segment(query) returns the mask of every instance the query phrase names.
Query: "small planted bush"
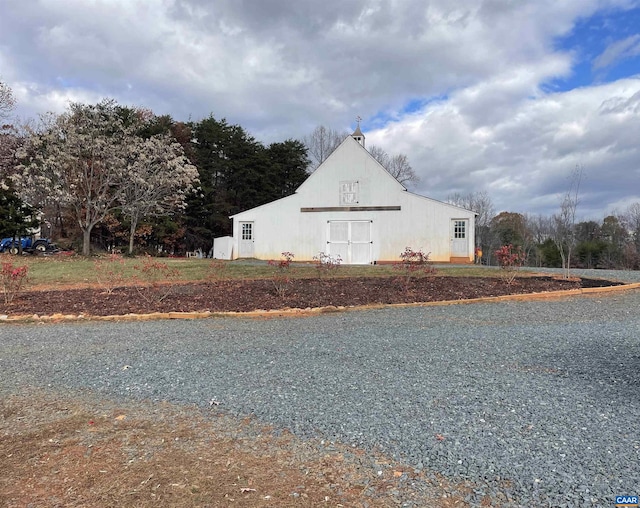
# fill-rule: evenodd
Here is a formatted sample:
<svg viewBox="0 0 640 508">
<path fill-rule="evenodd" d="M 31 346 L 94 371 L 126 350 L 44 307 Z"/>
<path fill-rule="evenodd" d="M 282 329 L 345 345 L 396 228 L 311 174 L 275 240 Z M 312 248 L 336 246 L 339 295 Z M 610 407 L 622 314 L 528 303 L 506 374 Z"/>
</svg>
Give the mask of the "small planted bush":
<svg viewBox="0 0 640 508">
<path fill-rule="evenodd" d="M 523 266 L 526 259 L 526 255 L 522 250 L 520 246 L 515 247 L 510 244 L 503 246 L 494 253 L 502 272 L 503 279 L 510 285 L 516 278 L 518 270 Z"/>
<path fill-rule="evenodd" d="M 227 271 L 228 264 L 223 261 L 218 259 L 212 259 L 208 264 L 206 269 L 205 276 L 206 281 L 212 284 L 214 284 L 221 280 L 225 278 Z"/>
<path fill-rule="evenodd" d="M 340 256 L 338 255 L 334 257 L 330 255 L 323 252 L 320 252 L 318 255 L 313 257 L 313 260 L 317 262 L 316 267 L 320 276 L 325 275 L 333 275 L 340 267 L 342 260 Z"/>
<path fill-rule="evenodd" d="M 93 260 L 96 277 L 99 285 L 104 289 L 107 294 L 111 294 L 116 288 L 125 285 L 126 277 L 124 273 L 125 267 L 125 261 L 122 255 L 118 254 L 109 254 L 109 255 Z"/>
<path fill-rule="evenodd" d="M 282 258 L 279 260 L 271 260 L 267 263 L 276 269 L 272 278 L 277 295 L 282 298 L 285 294 L 288 286 L 291 282 L 290 275 L 291 262 L 295 256 L 290 252 L 286 251 L 281 253 Z"/>
<path fill-rule="evenodd" d="M 27 280 L 28 270 L 28 266 L 14 266 L 12 261 L 2 261 L 1 265 L 0 276 L 5 304 L 10 304 L 18 293 L 19 293 Z"/>
<path fill-rule="evenodd" d="M 429 259 L 430 253 L 425 253 L 421 250 L 414 250 L 410 247 L 406 247 L 404 252 L 400 254 L 400 261 L 394 264 L 394 268 L 402 273 L 402 277 L 405 289 L 407 290 L 413 277 L 422 276 L 435 273 L 435 269 L 432 265 Z"/>
<path fill-rule="evenodd" d="M 141 264 L 137 264 L 133 267 L 136 271 L 138 275 L 135 279 L 137 283 L 136 288 L 140 294 L 145 300 L 159 302 L 165 299 L 173 291 L 173 283 L 179 278 L 179 270 L 169 267 L 167 263 L 156 259 L 150 256 L 145 256 Z"/>
</svg>

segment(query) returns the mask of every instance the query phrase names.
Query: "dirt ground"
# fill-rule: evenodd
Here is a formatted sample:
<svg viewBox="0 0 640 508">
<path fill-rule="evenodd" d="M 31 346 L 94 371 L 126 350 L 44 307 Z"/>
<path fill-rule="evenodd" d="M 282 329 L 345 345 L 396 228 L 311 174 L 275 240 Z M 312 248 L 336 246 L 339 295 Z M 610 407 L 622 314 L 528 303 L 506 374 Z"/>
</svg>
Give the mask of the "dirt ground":
<svg viewBox="0 0 640 508">
<path fill-rule="evenodd" d="M 464 507 L 463 497 L 469 485 L 451 485 L 443 478 L 396 463 L 388 459 L 335 443 L 303 441 L 286 432 L 276 432 L 249 419 L 235 420 L 213 410 L 208 414 L 194 407 L 178 407 L 167 404 L 133 403 L 119 404 L 81 394 L 72 396 L 47 392 L 34 391 L 1 398 L 0 407 L 0 505 L 6 507 L 149 507 L 166 506 L 197 507 L 397 506 L 412 500 L 415 506 Z"/>
<path fill-rule="evenodd" d="M 466 506 L 464 498 L 473 484 L 452 484 L 432 471 L 418 471 L 378 454 L 331 442 L 303 440 L 288 433 L 267 428 L 250 419 L 236 420 L 217 410 L 140 402 L 114 402 L 89 393 L 68 393 L 25 387 L 23 392 L 0 395 L 0 505 L 8 507 L 86 507 L 156 506 L 207 507 L 229 506 L 252 507 L 327 506 L 361 507 L 398 506 L 411 501 L 410 506 L 431 507 Z M 30 291 L 18 295 L 11 304 L 0 306 L 0 314 L 19 315 L 83 314 L 89 316 L 166 311 L 240 311 L 432 301 L 461 299 L 576 288 L 601 282 L 566 281 L 540 277 L 519 278 L 510 285 L 496 278 L 461 278 L 432 276 L 408 281 L 396 278 L 343 278 L 294 280 L 216 281 L 208 283 L 149 287 L 100 288 Z M 485 499 L 487 505 L 500 506 L 500 500 Z"/>
</svg>

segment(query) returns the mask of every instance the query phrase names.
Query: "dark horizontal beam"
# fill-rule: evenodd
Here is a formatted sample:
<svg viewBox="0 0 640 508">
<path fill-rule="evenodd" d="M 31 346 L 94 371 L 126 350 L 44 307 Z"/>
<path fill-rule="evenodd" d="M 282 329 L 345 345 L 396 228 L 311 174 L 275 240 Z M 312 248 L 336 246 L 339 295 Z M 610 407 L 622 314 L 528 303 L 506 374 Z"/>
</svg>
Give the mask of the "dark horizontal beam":
<svg viewBox="0 0 640 508">
<path fill-rule="evenodd" d="M 299 210 L 302 212 L 349 212 L 372 211 L 401 211 L 401 206 L 349 206 L 347 207 L 303 207 Z"/>
</svg>

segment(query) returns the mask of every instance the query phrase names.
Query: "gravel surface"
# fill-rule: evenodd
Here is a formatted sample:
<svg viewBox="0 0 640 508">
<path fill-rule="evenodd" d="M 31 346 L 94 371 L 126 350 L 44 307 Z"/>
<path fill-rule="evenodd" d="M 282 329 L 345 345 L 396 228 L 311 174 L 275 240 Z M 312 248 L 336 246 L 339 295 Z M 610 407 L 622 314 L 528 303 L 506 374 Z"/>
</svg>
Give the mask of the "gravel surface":
<svg viewBox="0 0 640 508">
<path fill-rule="evenodd" d="M 597 278 L 611 280 L 616 280 L 633 283 L 640 282 L 640 271 L 603 270 L 597 269 L 576 269 L 572 268 L 569 275 L 574 276 L 590 278 Z M 527 270 L 532 270 L 541 273 L 551 273 L 562 274 L 564 270 L 556 268 L 524 268 Z"/>
<path fill-rule="evenodd" d="M 487 493 L 501 506 L 613 506 L 615 495 L 640 494 L 640 291 L 633 290 L 606 295 L 583 296 L 551 301 L 513 302 L 353 311 L 302 318 L 251 319 L 219 318 L 209 320 L 0 326 L 0 388 L 5 394 L 29 385 L 91 390 L 110 397 L 139 398 L 209 406 L 211 399 L 221 403 L 216 409 L 238 416 L 255 415 L 258 420 L 306 437 L 322 438 L 382 452 L 419 470 L 438 472 L 455 481 L 467 481 L 474 489 L 467 499 L 474 506 Z M 588 271 L 590 276 L 640 281 L 640 273 Z"/>
</svg>

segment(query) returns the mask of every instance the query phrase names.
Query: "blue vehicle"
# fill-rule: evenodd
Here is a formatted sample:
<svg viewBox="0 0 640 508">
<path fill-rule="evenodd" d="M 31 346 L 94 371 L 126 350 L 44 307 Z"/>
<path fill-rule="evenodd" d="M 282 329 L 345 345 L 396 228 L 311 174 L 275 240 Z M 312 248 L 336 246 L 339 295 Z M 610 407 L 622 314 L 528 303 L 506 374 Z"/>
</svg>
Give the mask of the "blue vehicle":
<svg viewBox="0 0 640 508">
<path fill-rule="evenodd" d="M 18 254 L 20 251 L 20 244 L 22 248 L 22 252 L 33 253 L 43 253 L 55 250 L 54 245 L 46 238 L 40 238 L 36 240 L 30 237 L 24 237 L 14 240 L 14 238 L 3 238 L 0 242 L 0 253 L 5 253 Z"/>
</svg>

